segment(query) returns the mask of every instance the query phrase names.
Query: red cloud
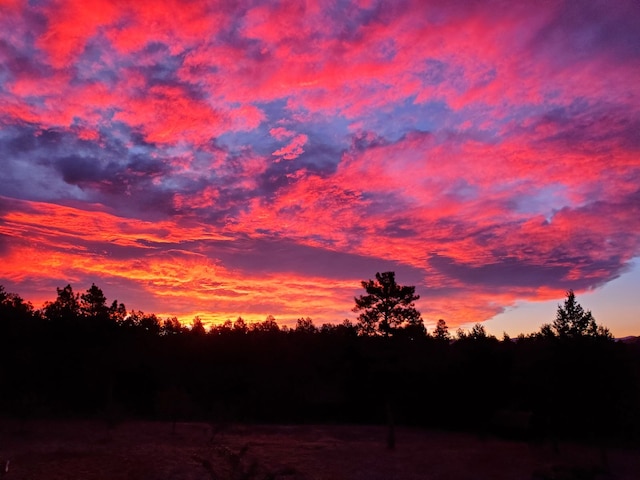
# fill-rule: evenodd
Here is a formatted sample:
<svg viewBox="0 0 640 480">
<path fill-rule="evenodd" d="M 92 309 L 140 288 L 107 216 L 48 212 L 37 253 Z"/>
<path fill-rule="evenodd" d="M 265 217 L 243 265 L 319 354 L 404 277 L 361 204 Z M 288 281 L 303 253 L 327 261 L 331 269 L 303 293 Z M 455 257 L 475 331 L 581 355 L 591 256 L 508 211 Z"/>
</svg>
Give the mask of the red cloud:
<svg viewBox="0 0 640 480">
<path fill-rule="evenodd" d="M 100 27 L 111 24 L 121 15 L 117 4 L 108 0 L 99 0 L 92 2 L 91 8 L 87 8 L 86 3 L 75 0 L 59 0 L 46 5 L 43 10 L 48 20 L 47 29 L 38 39 L 37 45 L 47 52 L 49 63 L 56 68 L 65 68 L 82 53 L 88 40 L 95 35 Z"/>
<path fill-rule="evenodd" d="M 147 141 L 161 143 L 176 143 L 183 140 L 197 144 L 204 143 L 221 132 L 220 124 L 224 122 L 222 115 L 207 105 L 189 98 L 182 89 L 173 87 L 159 87 L 153 87 L 143 95 L 130 99 L 126 109 L 121 110 L 114 116 L 115 120 L 123 121 L 143 131 Z"/>
</svg>

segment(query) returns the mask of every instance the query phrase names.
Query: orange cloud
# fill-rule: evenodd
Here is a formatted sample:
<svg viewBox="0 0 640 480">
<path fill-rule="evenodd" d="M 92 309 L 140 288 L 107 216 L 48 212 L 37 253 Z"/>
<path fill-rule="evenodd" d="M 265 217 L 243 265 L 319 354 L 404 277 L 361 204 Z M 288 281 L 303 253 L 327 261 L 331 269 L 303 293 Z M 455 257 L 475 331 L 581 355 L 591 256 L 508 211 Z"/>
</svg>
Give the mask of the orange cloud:
<svg viewBox="0 0 640 480">
<path fill-rule="evenodd" d="M 85 210 L 40 202 L 31 202 L 8 199 L 3 199 L 15 207 L 2 216 L 3 223 L 0 227 L 0 233 L 18 238 L 30 238 L 23 233 L 28 231 L 30 235 L 54 245 L 63 238 L 82 240 L 92 242 L 106 242 L 121 246 L 134 246 L 138 248 L 145 248 L 142 242 L 165 243 L 178 243 L 185 240 L 224 240 L 230 238 L 204 225 L 181 226 L 175 221 L 151 222 L 121 217 L 102 211 L 100 205 L 91 210 Z"/>
<path fill-rule="evenodd" d="M 147 251 L 141 248 L 139 256 L 130 259 L 112 258 L 99 252 L 77 248 L 64 249 L 64 244 L 36 240 L 32 245 L 18 243 L 11 247 L 0 269 L 2 277 L 15 282 L 31 282 L 55 278 L 72 283 L 77 290 L 92 282 L 109 285 L 118 281 L 135 282 L 145 291 L 145 298 L 134 298 L 125 291 L 118 295 L 119 300 L 125 302 L 128 308 L 148 310 L 149 305 L 155 306 L 153 312 L 165 316 L 177 316 L 187 323 L 197 314 L 207 323 L 218 323 L 241 316 L 249 321 L 262 321 L 267 312 L 275 315 L 282 324 L 291 324 L 301 316 L 310 314 L 321 320 L 341 319 L 349 313 L 355 280 L 328 283 L 323 279 L 288 274 L 256 275 L 239 274 L 200 254 L 183 250 Z M 41 294 L 39 298 L 27 298 L 33 302 L 51 299 Z M 50 290 L 54 291 L 54 285 L 50 285 Z"/>
</svg>

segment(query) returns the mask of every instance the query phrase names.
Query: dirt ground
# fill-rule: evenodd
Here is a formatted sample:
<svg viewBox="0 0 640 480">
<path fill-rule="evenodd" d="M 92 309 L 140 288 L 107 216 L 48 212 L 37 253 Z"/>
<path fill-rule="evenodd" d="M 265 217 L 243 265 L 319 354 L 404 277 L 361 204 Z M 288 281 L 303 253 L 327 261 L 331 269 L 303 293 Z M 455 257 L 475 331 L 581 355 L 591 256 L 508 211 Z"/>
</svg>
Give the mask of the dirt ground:
<svg viewBox="0 0 640 480">
<path fill-rule="evenodd" d="M 223 428 L 202 423 L 178 423 L 173 431 L 171 423 L 129 422 L 109 428 L 103 422 L 71 422 L 37 421 L 21 425 L 13 421 L 0 421 L 0 460 L 3 466 L 9 460 L 9 472 L 0 474 L 1 479 L 30 480 L 85 479 L 134 480 L 260 480 L 264 479 L 321 480 L 506 479 L 639 479 L 640 453 L 629 449 L 607 449 L 607 469 L 603 464 L 601 451 L 597 448 L 560 443 L 560 452 L 556 454 L 548 443 L 533 444 L 467 434 L 400 428 L 396 430 L 397 445 L 394 451 L 386 449 L 386 428 L 376 426 L 227 426 Z"/>
</svg>

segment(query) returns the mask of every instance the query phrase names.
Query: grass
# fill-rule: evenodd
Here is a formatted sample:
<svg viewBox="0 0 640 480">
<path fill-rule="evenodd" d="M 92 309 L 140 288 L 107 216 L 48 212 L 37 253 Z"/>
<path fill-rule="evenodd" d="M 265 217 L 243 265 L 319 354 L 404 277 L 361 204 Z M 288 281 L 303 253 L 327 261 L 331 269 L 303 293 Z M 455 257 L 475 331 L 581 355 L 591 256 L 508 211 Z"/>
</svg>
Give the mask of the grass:
<svg viewBox="0 0 640 480">
<path fill-rule="evenodd" d="M 556 454 L 548 443 L 533 444 L 475 435 L 398 427 L 396 431 L 396 450 L 386 449 L 386 426 L 287 426 L 233 425 L 221 431 L 205 423 L 178 423 L 173 433 L 171 423 L 127 422 L 108 429 L 104 423 L 87 421 L 34 421 L 22 426 L 13 420 L 0 421 L 0 462 L 10 459 L 10 471 L 4 478 L 38 480 L 74 479 L 99 480 L 265 480 L 269 479 L 308 480 L 366 480 L 523 479 L 635 479 L 640 468 L 640 456 L 636 450 L 612 449 L 608 453 L 609 470 L 602 469 L 600 451 L 594 447 L 572 444 L 560 444 L 560 452 Z"/>
</svg>

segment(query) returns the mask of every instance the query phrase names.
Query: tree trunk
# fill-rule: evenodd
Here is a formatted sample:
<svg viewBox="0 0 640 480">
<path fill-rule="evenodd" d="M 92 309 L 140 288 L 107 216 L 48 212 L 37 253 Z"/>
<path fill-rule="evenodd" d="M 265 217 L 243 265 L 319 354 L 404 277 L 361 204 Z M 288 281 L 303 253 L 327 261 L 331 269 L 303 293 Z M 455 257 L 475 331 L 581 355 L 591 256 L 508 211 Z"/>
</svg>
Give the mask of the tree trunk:
<svg viewBox="0 0 640 480">
<path fill-rule="evenodd" d="M 394 451 L 396 442 L 395 435 L 395 428 L 393 411 L 391 401 L 387 398 L 386 405 L 387 427 L 387 448 Z"/>
</svg>

